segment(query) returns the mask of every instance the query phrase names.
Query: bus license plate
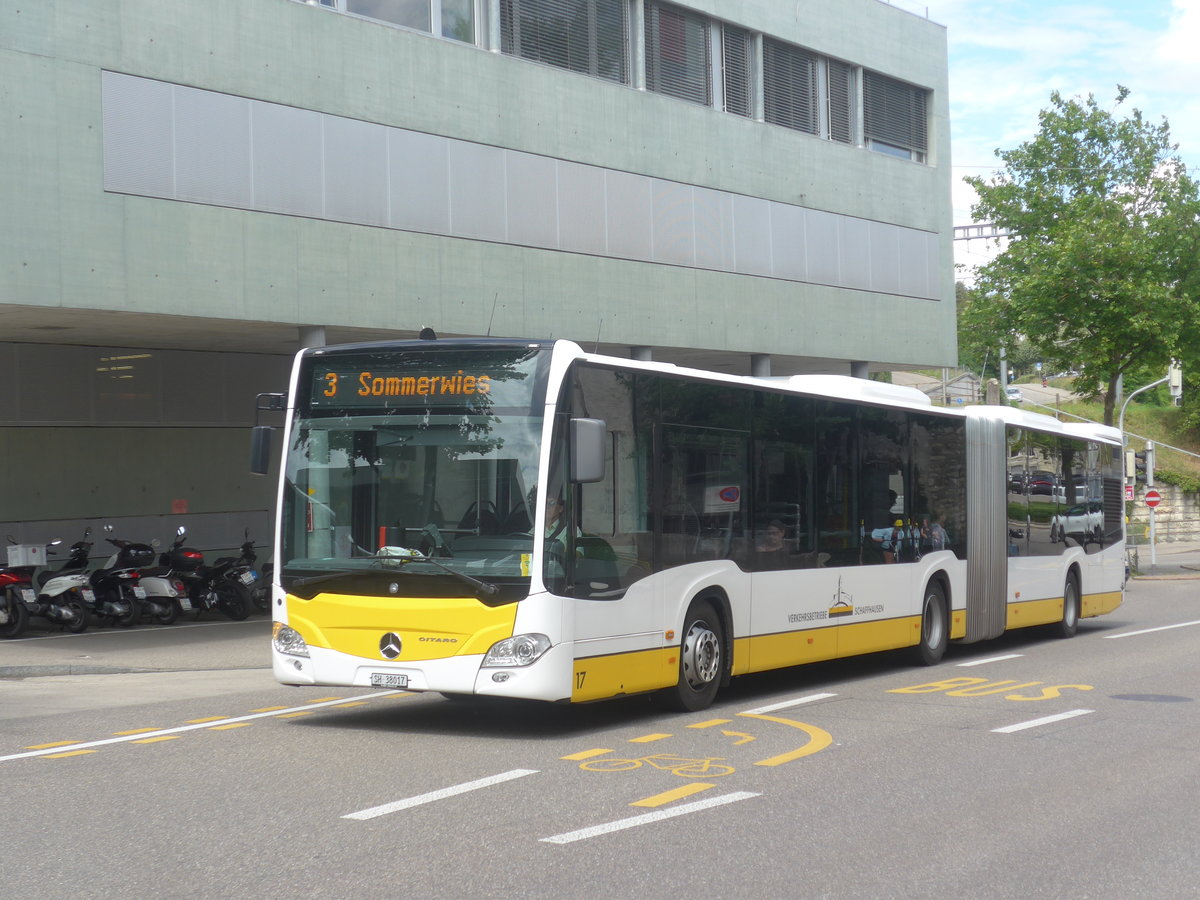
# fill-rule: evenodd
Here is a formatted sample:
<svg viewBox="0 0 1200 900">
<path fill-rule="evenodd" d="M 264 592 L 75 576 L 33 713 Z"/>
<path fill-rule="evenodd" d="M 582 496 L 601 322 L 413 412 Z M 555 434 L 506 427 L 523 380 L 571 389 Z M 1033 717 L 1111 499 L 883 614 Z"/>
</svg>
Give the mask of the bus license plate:
<svg viewBox="0 0 1200 900">
<path fill-rule="evenodd" d="M 376 687 L 397 688 L 406 688 L 408 685 L 408 676 L 403 674 L 381 673 L 372 673 L 371 678 L 371 684 Z"/>
</svg>

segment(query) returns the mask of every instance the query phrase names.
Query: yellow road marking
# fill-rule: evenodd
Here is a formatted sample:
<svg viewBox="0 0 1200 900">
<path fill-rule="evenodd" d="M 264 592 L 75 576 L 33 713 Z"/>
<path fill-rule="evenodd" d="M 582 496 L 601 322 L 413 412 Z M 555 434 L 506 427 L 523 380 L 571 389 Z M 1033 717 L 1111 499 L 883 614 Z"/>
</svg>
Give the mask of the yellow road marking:
<svg viewBox="0 0 1200 900">
<path fill-rule="evenodd" d="M 80 743 L 80 741 L 70 740 L 68 741 L 60 741 L 29 746 L 23 749 L 34 750 L 38 750 L 51 748 L 59 746 L 66 746 Z"/>
<path fill-rule="evenodd" d="M 727 724 L 733 720 L 725 719 L 715 719 L 691 724 L 686 727 L 694 729 L 699 729 L 713 727 L 720 725 Z"/>
<path fill-rule="evenodd" d="M 220 715 L 218 716 L 213 716 L 194 719 L 190 720 L 186 720 L 186 724 L 201 724 L 212 721 L 219 721 L 230 718 L 229 716 Z"/>
<path fill-rule="evenodd" d="M 584 751 L 563 757 L 560 759 L 574 761 L 585 760 L 613 752 L 611 749 L 603 748 Z"/>
<path fill-rule="evenodd" d="M 336 705 L 337 706 L 331 707 L 337 709 L 342 709 L 366 705 L 368 701 L 354 701 Z"/>
<path fill-rule="evenodd" d="M 641 807 L 657 807 L 694 794 L 710 789 L 716 785 L 705 783 L 693 783 L 633 802 L 629 805 Z"/>
<path fill-rule="evenodd" d="M 161 730 L 158 728 L 139 728 L 141 729 L 136 729 L 112 733 L 117 736 L 126 736 L 156 731 Z"/>
<path fill-rule="evenodd" d="M 803 746 L 793 751 L 756 762 L 757 766 L 776 766 L 817 753 L 832 744 L 832 736 L 824 730 L 808 724 L 779 717 L 750 713 L 739 713 L 738 715 L 779 723 L 800 729 L 809 735 L 810 740 Z"/>
<path fill-rule="evenodd" d="M 310 711 L 300 711 L 278 716 L 275 718 L 289 718 L 305 716 L 312 714 Z"/>
<path fill-rule="evenodd" d="M 45 759 L 57 759 L 94 753 L 99 751 L 93 750 L 78 750 L 67 752 L 48 755 L 41 757 Z"/>
<path fill-rule="evenodd" d="M 735 741 L 734 746 L 754 741 L 756 738 L 752 735 L 745 733 L 727 730 L 722 730 L 722 734 L 726 736 L 739 738 L 739 740 Z"/>
<path fill-rule="evenodd" d="M 648 743 L 672 737 L 674 735 L 660 733 L 656 733 L 630 739 L 629 742 L 634 743 Z"/>
<path fill-rule="evenodd" d="M 321 703 L 335 701 L 343 698 L 335 696 L 333 697 L 329 697 L 319 698 L 307 701 L 307 702 L 312 703 Z"/>
<path fill-rule="evenodd" d="M 271 706 L 273 707 L 268 707 L 256 709 L 251 710 L 252 713 L 257 713 L 270 712 L 289 708 L 285 706 Z"/>
<path fill-rule="evenodd" d="M 237 723 L 233 723 L 224 725 L 213 726 L 210 730 L 226 730 L 243 727 L 246 727 L 252 724 L 248 722 L 241 722 Z"/>
<path fill-rule="evenodd" d="M 160 736 L 137 740 L 136 740 L 131 743 L 142 744 L 147 744 L 177 739 L 179 735 L 163 735 L 165 736 Z"/>
</svg>

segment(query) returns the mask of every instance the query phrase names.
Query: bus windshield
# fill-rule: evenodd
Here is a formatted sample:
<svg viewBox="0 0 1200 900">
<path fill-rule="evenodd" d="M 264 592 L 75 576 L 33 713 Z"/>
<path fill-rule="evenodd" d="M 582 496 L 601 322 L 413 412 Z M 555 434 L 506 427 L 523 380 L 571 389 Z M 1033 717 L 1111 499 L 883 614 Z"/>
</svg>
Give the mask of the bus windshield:
<svg viewBox="0 0 1200 900">
<path fill-rule="evenodd" d="M 353 593 L 410 596 L 462 595 L 472 584 L 504 587 L 508 598 L 521 586 L 527 591 L 533 545 L 531 491 L 535 490 L 545 397 L 545 371 L 550 349 L 531 345 L 475 350 L 452 346 L 425 349 L 410 346 L 318 352 L 304 359 L 299 376 L 291 446 L 287 448 L 281 535 L 282 582 L 302 595 L 304 585 L 354 578 Z"/>
</svg>

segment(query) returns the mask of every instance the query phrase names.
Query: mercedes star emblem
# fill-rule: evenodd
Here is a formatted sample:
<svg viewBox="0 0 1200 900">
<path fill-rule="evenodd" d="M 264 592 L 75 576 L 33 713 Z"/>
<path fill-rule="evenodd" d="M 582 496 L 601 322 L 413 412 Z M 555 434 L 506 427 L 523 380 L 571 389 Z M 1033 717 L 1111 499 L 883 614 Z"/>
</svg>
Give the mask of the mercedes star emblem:
<svg viewBox="0 0 1200 900">
<path fill-rule="evenodd" d="M 390 632 L 383 635 L 380 641 L 379 646 L 382 656 L 388 659 L 395 659 L 400 655 L 402 646 L 400 637 L 394 633 Z"/>
</svg>

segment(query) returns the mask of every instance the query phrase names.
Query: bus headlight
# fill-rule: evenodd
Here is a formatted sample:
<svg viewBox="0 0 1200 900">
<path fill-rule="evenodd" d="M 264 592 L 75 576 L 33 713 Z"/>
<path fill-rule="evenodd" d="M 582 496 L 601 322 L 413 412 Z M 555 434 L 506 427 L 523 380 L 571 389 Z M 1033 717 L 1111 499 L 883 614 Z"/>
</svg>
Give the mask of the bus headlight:
<svg viewBox="0 0 1200 900">
<path fill-rule="evenodd" d="M 500 641 L 491 647 L 482 663 L 482 667 L 518 667 L 527 666 L 538 660 L 551 646 L 550 640 L 546 635 L 534 633 L 519 635 Z"/>
<path fill-rule="evenodd" d="M 283 654 L 308 658 L 309 654 L 306 642 L 296 630 L 280 622 L 273 622 L 273 645 L 275 650 Z"/>
</svg>

